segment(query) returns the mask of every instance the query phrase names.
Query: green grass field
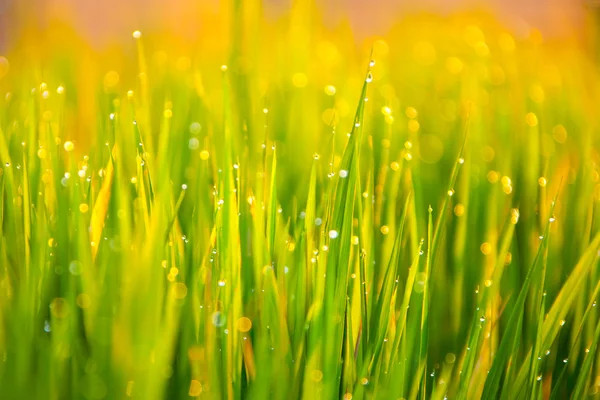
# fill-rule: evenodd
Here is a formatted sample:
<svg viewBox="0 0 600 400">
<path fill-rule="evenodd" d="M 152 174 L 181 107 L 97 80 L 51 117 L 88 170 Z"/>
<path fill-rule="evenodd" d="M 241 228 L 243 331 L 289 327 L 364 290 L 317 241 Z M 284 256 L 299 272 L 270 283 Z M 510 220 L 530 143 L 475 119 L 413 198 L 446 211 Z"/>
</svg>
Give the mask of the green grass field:
<svg viewBox="0 0 600 400">
<path fill-rule="evenodd" d="M 264 23 L 234 14 L 231 36 L 220 45 L 208 44 L 186 55 L 167 53 L 159 35 L 134 33 L 134 38 L 123 38 L 126 55 L 98 58 L 95 68 L 74 50 L 42 49 L 37 63 L 18 50 L 0 61 L 0 137 L 0 400 L 9 399 L 297 399 L 581 399 L 598 395 L 600 384 L 600 315 L 595 303 L 599 293 L 600 87 L 596 68 L 575 41 L 545 41 L 537 30 L 517 39 L 488 17 L 463 15 L 446 17 L 416 16 L 399 23 L 388 35 L 355 46 L 346 27 L 331 32 L 314 28 L 303 19 L 308 13 L 296 8 L 284 23 Z"/>
</svg>

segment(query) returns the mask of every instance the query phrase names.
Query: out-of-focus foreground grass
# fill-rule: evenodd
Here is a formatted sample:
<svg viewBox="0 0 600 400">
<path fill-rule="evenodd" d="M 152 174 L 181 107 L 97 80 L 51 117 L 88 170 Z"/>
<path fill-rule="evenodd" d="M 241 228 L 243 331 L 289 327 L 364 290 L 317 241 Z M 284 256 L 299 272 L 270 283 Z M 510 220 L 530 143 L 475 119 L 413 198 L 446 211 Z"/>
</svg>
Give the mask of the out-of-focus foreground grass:
<svg viewBox="0 0 600 400">
<path fill-rule="evenodd" d="M 399 22 L 386 37 L 371 38 L 357 47 L 347 26 L 327 31 L 311 8 L 300 1 L 287 17 L 268 23 L 254 7 L 235 8 L 207 21 L 202 41 L 184 44 L 155 31 L 123 38 L 123 46 L 95 54 L 67 30 L 55 29 L 51 37 L 28 37 L 0 62 L 2 100 L 0 106 L 0 398 L 5 399 L 163 399 L 204 398 L 345 399 L 581 398 L 598 393 L 600 324 L 596 301 L 600 285 L 598 265 L 599 137 L 599 81 L 596 69 L 573 40 L 545 41 L 537 30 L 517 39 L 486 15 L 414 16 Z"/>
</svg>

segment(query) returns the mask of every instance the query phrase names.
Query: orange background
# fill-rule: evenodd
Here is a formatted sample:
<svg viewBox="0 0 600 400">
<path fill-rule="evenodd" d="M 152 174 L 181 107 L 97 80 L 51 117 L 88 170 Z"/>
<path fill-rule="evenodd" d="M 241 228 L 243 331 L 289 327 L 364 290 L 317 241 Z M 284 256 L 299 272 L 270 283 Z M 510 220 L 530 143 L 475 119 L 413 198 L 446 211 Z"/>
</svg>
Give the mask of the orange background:
<svg viewBox="0 0 600 400">
<path fill-rule="evenodd" d="M 77 35 L 97 47 L 103 47 L 124 39 L 135 29 L 168 32 L 181 39 L 198 40 L 208 20 L 212 17 L 223 17 L 230 3 L 214 0 L 176 0 L 172 1 L 156 0 L 0 0 L 0 51 L 6 51 L 16 46 L 20 33 L 25 29 L 32 29 L 46 35 L 45 28 L 57 22 L 72 27 Z M 489 0 L 484 2 L 464 0 L 315 0 L 312 5 L 319 10 L 322 20 L 313 23 L 333 27 L 347 22 L 357 37 L 384 34 L 395 21 L 412 12 L 422 11 L 442 14 L 458 10 L 478 8 L 491 12 L 518 34 L 528 32 L 530 27 L 537 27 L 547 36 L 564 36 L 580 30 L 587 8 L 583 0 Z M 278 0 L 263 0 L 262 14 L 268 19 L 274 20 L 285 14 L 294 2 Z M 243 0 L 244 5 L 258 2 L 254 0 Z"/>
</svg>

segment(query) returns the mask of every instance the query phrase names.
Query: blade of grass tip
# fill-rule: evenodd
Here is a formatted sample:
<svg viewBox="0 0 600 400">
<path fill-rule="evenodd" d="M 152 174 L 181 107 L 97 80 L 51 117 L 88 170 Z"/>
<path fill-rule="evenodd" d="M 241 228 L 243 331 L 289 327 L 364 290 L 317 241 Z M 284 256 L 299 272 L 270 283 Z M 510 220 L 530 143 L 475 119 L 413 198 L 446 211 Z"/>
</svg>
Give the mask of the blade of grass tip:
<svg viewBox="0 0 600 400">
<path fill-rule="evenodd" d="M 369 323 L 369 315 L 371 315 L 366 291 L 359 288 L 361 307 L 361 321 L 358 335 L 360 340 L 357 344 L 357 357 L 360 353 L 359 364 L 369 362 L 365 354 L 367 350 L 370 336 Z M 362 195 L 357 196 L 357 216 L 359 229 L 358 230 L 358 246 L 360 254 L 359 259 L 359 272 L 360 284 L 364 283 L 364 286 L 369 287 L 369 280 L 367 274 L 367 268 L 370 260 L 363 250 L 366 246 L 366 241 L 365 234 L 360 227 L 365 226 L 363 204 L 362 199 Z M 357 183 L 357 189 L 358 193 L 362 193 L 361 184 L 360 179 Z"/>
<path fill-rule="evenodd" d="M 462 143 L 456 160 L 453 166 L 447 191 L 447 196 L 445 196 L 436 221 L 434 229 L 433 238 L 431 242 L 431 254 L 433 258 L 431 262 L 431 270 L 429 273 L 432 277 L 435 258 L 440 239 L 442 229 L 446 216 L 446 211 L 451 198 L 454 193 L 454 188 L 458 175 L 459 170 L 461 165 L 464 164 L 464 154 L 468 131 L 470 116 L 470 111 L 468 112 L 465 124 Z"/>
<path fill-rule="evenodd" d="M 111 155 L 103 174 L 103 180 L 101 188 L 99 191 L 92 211 L 90 223 L 90 232 L 92 261 L 95 260 L 99 246 L 106 217 L 108 211 L 109 203 L 111 196 L 112 185 L 114 173 L 113 162 L 112 156 Z"/>
<path fill-rule="evenodd" d="M 142 181 L 145 177 L 148 182 L 148 198 L 152 200 L 154 199 L 153 180 L 152 178 L 157 175 L 154 169 L 154 163 L 147 161 L 147 154 L 146 146 L 144 141 L 138 124 L 136 119 L 132 103 L 132 112 L 134 116 L 133 125 L 133 130 L 135 138 L 135 143 L 138 143 L 136 150 L 139 158 L 139 162 L 141 173 L 138 173 L 138 180 Z"/>
<path fill-rule="evenodd" d="M 137 53 L 138 57 L 140 97 L 141 105 L 139 112 L 139 116 L 143 126 L 147 132 L 153 132 L 151 124 L 150 111 L 150 95 L 148 85 L 147 67 L 141 32 L 136 30 L 133 34 L 136 44 Z M 154 144 L 151 140 L 146 144 L 151 153 L 154 154 Z M 128 97 L 133 96 L 133 92 L 128 92 Z"/>
<path fill-rule="evenodd" d="M 426 389 L 427 363 L 429 332 L 429 319 L 430 289 L 429 284 L 431 276 L 433 249 L 429 244 L 432 244 L 433 219 L 432 218 L 433 209 L 430 204 L 428 211 L 428 235 L 427 233 L 428 246 L 425 265 L 423 291 L 422 295 L 420 337 L 419 344 L 419 357 L 417 370 L 413 379 L 413 385 L 410 392 L 409 399 L 415 399 L 420 389 L 421 398 L 425 398 Z"/>
<path fill-rule="evenodd" d="M 403 361 L 397 359 L 398 351 L 401 337 L 403 336 L 405 329 L 407 316 L 415 280 L 419 265 L 420 258 L 422 254 L 422 247 L 424 243 L 424 239 L 422 239 L 418 246 L 418 250 L 409 269 L 409 273 L 405 284 L 405 288 L 401 305 L 399 310 L 399 314 L 396 320 L 396 331 L 392 348 L 392 355 L 388 366 L 388 370 L 391 371 L 394 363 L 397 364 Z"/>
<path fill-rule="evenodd" d="M 497 258 L 497 262 L 490 278 L 490 285 L 484 283 L 481 287 L 483 287 L 480 306 L 479 307 L 484 309 L 487 308 L 489 302 L 493 300 L 493 298 L 497 296 L 500 290 L 500 284 L 506 265 L 505 258 L 510 248 L 514 236 L 516 225 L 518 222 L 519 216 L 519 212 L 517 208 L 512 208 L 510 212 L 508 224 L 503 236 L 500 242 L 500 246 Z"/>
<path fill-rule="evenodd" d="M 486 312 L 499 292 L 500 284 L 505 267 L 505 257 L 511 245 L 519 215 L 517 209 L 511 209 L 508 224 L 502 237 L 499 251 L 496 260 L 496 265 L 490 277 L 488 285 L 487 280 L 480 286 L 477 292 L 481 291 L 482 293 L 477 304 L 477 310 L 472 321 L 467 342 L 468 349 L 462 362 L 462 369 L 457 398 L 465 398 L 469 397 L 469 391 L 472 380 L 473 367 L 476 363 L 476 357 L 481 357 L 486 356 L 479 349 L 479 343 L 483 325 L 486 321 Z M 491 326 L 488 331 L 489 334 L 500 318 L 499 314 L 496 320 L 490 321 Z M 490 353 L 489 356 L 492 361 L 494 354 Z M 491 352 L 495 349 L 490 349 Z"/>
<path fill-rule="evenodd" d="M 517 299 L 495 357 L 493 361 L 487 378 L 484 387 L 482 398 L 495 398 L 499 389 L 500 380 L 506 365 L 510 357 L 513 356 L 512 349 L 515 340 L 518 335 L 518 328 L 521 323 L 524 311 L 524 306 L 533 276 L 544 250 L 548 238 L 548 234 L 550 227 L 550 221 L 546 225 L 545 231 L 532 264 L 528 270 L 524 282 Z M 553 201 L 551 208 L 551 216 L 554 209 L 555 201 Z"/>
<path fill-rule="evenodd" d="M 277 177 L 276 172 L 277 163 L 276 156 L 276 149 L 273 148 L 271 173 L 270 178 L 268 214 L 267 217 L 267 240 L 268 248 L 267 250 L 270 255 L 271 261 L 273 261 L 275 256 L 274 253 L 274 248 L 276 229 L 277 207 L 278 209 L 277 200 L 277 196 L 276 181 Z"/>
<path fill-rule="evenodd" d="M 485 376 L 477 376 L 478 381 L 472 382 L 472 369 L 465 373 L 465 368 L 462 370 L 459 388 L 462 392 L 462 396 L 468 397 L 468 389 L 462 386 L 463 382 L 469 382 L 471 386 L 478 388 L 483 385 L 483 381 L 487 378 L 487 372 L 482 370 L 481 362 L 476 363 L 475 358 L 479 357 L 480 361 L 485 361 L 487 364 L 493 360 L 496 349 L 487 341 L 482 343 L 490 347 L 487 353 L 483 347 L 476 346 L 481 338 L 478 336 L 475 341 L 474 334 L 480 335 L 483 330 L 483 323 L 486 322 L 487 310 L 494 307 L 494 302 L 500 290 L 500 284 L 506 265 L 505 258 L 511 246 L 516 226 L 519 216 L 518 210 L 514 208 L 509 211 L 509 219 L 505 230 L 500 241 L 500 245 L 496 260 L 496 264 L 490 276 L 483 276 L 484 282 L 478 287 L 477 292 L 481 292 L 477 306 L 477 312 L 472 321 L 469 332 L 468 347 L 475 350 L 467 351 L 462 362 L 465 366 L 479 365 L 479 375 Z M 499 321 L 503 310 L 498 313 L 494 312 L 488 326 L 486 334 L 491 336 L 493 330 Z M 483 357 L 489 358 L 486 360 L 482 360 Z M 471 392 L 471 396 L 476 395 Z"/>
<path fill-rule="evenodd" d="M 337 259 L 332 263 L 328 260 L 327 265 L 328 269 L 333 263 L 335 267 L 334 272 L 335 276 L 329 281 L 330 285 L 327 285 L 328 281 L 326 279 L 326 291 L 325 316 L 328 318 L 335 317 L 341 317 L 345 312 L 345 298 L 347 294 L 350 259 L 350 250 L 352 231 L 352 225 L 354 204 L 356 196 L 355 190 L 346 193 L 344 205 L 342 207 L 350 212 L 344 213 L 345 218 L 341 224 L 341 231 L 336 244 L 336 238 L 331 236 L 335 244 L 330 246 L 330 248 L 338 248 L 330 254 Z M 329 366 L 330 373 L 336 370 L 335 375 L 331 374 L 330 377 L 336 377 L 329 381 L 329 388 L 332 393 L 337 392 L 339 387 L 340 371 L 341 366 L 337 361 L 341 355 L 343 340 L 343 326 L 336 322 L 332 323 L 330 320 L 326 327 L 330 334 L 327 338 L 332 339 L 329 346 L 325 348 L 326 360 L 326 367 Z M 358 179 L 358 166 L 354 158 L 349 173 L 352 179 Z M 327 274 L 328 278 L 331 272 L 328 270 Z"/>
<path fill-rule="evenodd" d="M 339 390 L 341 375 L 339 370 L 342 366 L 337 361 L 340 357 L 343 346 L 343 337 L 339 337 L 343 330 L 343 323 L 341 329 L 339 322 L 332 323 L 331 319 L 341 318 L 344 312 L 345 300 L 347 293 L 352 225 L 357 186 L 360 179 L 359 164 L 360 145 L 362 141 L 364 112 L 367 85 L 372 81 L 372 74 L 369 66 L 362 89 L 351 134 L 342 159 L 339 177 L 336 183 L 335 195 L 332 215 L 329 228 L 330 243 L 325 284 L 325 297 L 322 318 L 327 318 L 325 325 L 325 337 L 323 341 L 324 367 L 323 373 L 324 391 L 325 397 L 337 397 Z"/>
<path fill-rule="evenodd" d="M 152 200 L 153 196 L 151 189 L 147 190 L 146 187 L 147 185 L 145 179 L 144 172 L 144 166 L 142 160 L 139 156 L 136 157 L 137 167 L 136 166 L 137 174 L 137 182 L 136 189 L 139 200 L 140 207 L 139 212 L 142 216 L 142 220 L 144 221 L 144 232 L 149 232 L 150 226 L 150 218 L 152 209 L 151 209 L 153 202 Z M 150 177 L 148 173 L 148 186 L 150 186 Z"/>
<path fill-rule="evenodd" d="M 549 348 L 556 337 L 561 326 L 560 321 L 564 319 L 569 310 L 571 304 L 581 291 L 583 285 L 589 272 L 594 264 L 598 249 L 600 246 L 600 233 L 597 233 L 577 264 L 569 276 L 569 277 L 561 289 L 548 313 L 544 323 L 544 329 L 542 342 L 544 348 Z"/>
<path fill-rule="evenodd" d="M 31 255 L 30 241 L 31 239 L 31 205 L 30 190 L 29 177 L 27 165 L 27 161 L 24 151 L 23 158 L 23 220 L 24 230 L 23 228 L 25 251 L 25 280 L 29 283 L 29 274 Z"/>
<path fill-rule="evenodd" d="M 307 305 L 317 289 L 314 285 L 315 266 L 310 261 L 313 256 L 315 236 L 316 196 L 316 163 L 313 159 L 306 204 L 303 232 L 300 237 L 299 245 L 300 251 L 304 250 L 304 257 L 300 256 L 296 264 L 295 278 L 294 289 L 290 290 L 295 296 L 294 300 L 296 313 L 290 313 L 293 317 L 293 324 L 294 330 L 292 344 L 293 342 L 294 369 L 293 374 L 295 383 L 292 389 L 292 393 L 300 392 L 301 388 L 303 366 L 304 362 L 303 354 L 307 344 L 307 336 L 305 333 L 305 326 L 309 321 L 309 317 L 307 314 Z"/>
<path fill-rule="evenodd" d="M 314 222 L 316 218 L 316 162 L 313 161 L 309 183 L 309 187 L 305 212 L 304 226 L 306 251 L 305 253 L 307 262 L 306 263 L 307 267 L 306 276 L 312 279 L 306 279 L 306 293 L 312 293 L 314 289 L 313 286 L 313 267 L 312 263 L 308 262 L 311 258 L 315 247 L 315 226 Z"/>
<path fill-rule="evenodd" d="M 541 379 L 542 381 L 542 375 L 538 375 L 539 368 L 536 368 L 536 362 L 539 358 L 542 343 L 543 324 L 545 312 L 545 298 L 546 294 L 545 289 L 545 284 L 547 263 L 549 242 L 549 237 L 546 241 L 545 249 L 542 256 L 542 266 L 539 279 L 539 287 L 542 292 L 534 293 L 533 299 L 537 305 L 538 313 L 537 330 L 535 339 L 533 345 L 533 357 L 531 357 L 529 383 L 526 396 L 531 399 L 537 391 L 542 389 Z M 550 235 L 550 229 L 548 229 L 547 234 Z M 529 392 L 533 390 L 533 394 Z M 547 223 L 550 224 L 551 220 Z"/>
<path fill-rule="evenodd" d="M 304 223 L 304 237 L 305 246 L 304 257 L 300 257 L 296 278 L 295 289 L 298 294 L 302 292 L 303 296 L 296 295 L 297 307 L 294 338 L 294 383 L 293 391 L 301 393 L 306 383 L 308 368 L 316 363 L 317 356 L 321 353 L 320 347 L 322 324 L 318 316 L 323 305 L 324 280 L 317 277 L 321 277 L 325 270 L 320 259 L 313 263 L 314 251 L 318 245 L 315 238 L 315 221 L 317 202 L 316 194 L 317 172 L 317 165 L 313 158 Z M 311 330 L 305 330 L 309 325 Z"/>
<path fill-rule="evenodd" d="M 564 320 L 570 309 L 572 303 L 581 291 L 583 286 L 586 282 L 586 277 L 594 264 L 598 249 L 600 248 L 600 232 L 595 236 L 564 284 L 549 311 L 543 324 L 542 345 L 542 349 L 549 349 L 554 341 L 562 325 L 560 321 Z M 515 387 L 519 390 L 523 387 L 526 377 L 526 372 L 522 367 L 515 383 Z M 526 363 L 532 355 L 530 351 L 526 359 Z M 552 210 L 549 215 L 553 215 Z"/>
<path fill-rule="evenodd" d="M 371 330 L 377 335 L 373 337 L 372 347 L 374 346 L 373 356 L 372 360 L 369 360 L 368 373 L 371 373 L 373 366 L 377 364 L 381 349 L 386 335 L 389 324 L 388 320 L 389 316 L 384 314 L 385 310 L 388 310 L 393 288 L 395 286 L 394 281 L 399 267 L 402 241 L 406 217 L 411 198 L 410 193 L 406 200 L 399 224 L 399 228 L 397 234 L 389 263 L 385 273 L 384 280 L 373 314 L 378 316 Z M 383 314 L 387 318 L 380 318 Z"/>
<path fill-rule="evenodd" d="M 395 281 L 396 273 L 400 260 L 401 246 L 403 235 L 403 231 L 409 204 L 411 199 L 410 193 L 405 202 L 391 257 L 388 264 L 384 277 L 383 285 L 372 314 L 378 317 L 373 320 L 370 328 L 373 333 L 372 339 L 367 350 L 365 361 L 361 366 L 358 377 L 364 377 L 371 376 L 374 368 L 378 365 L 385 338 L 388 332 L 389 322 L 391 310 L 390 306 L 393 292 L 396 286 Z M 360 398 L 363 396 L 364 385 L 358 383 L 356 387 L 354 395 Z"/>
<path fill-rule="evenodd" d="M 243 310 L 240 286 L 241 255 L 239 223 L 237 212 L 237 198 L 234 192 L 235 184 L 233 173 L 232 161 L 233 141 L 231 129 L 231 120 L 232 104 L 230 98 L 230 88 L 228 75 L 224 74 L 222 79 L 223 97 L 223 129 L 221 153 L 220 178 L 217 184 L 221 198 L 216 203 L 218 229 L 217 244 L 219 248 L 218 254 L 220 270 L 220 280 L 226 283 L 221 288 L 223 309 L 229 320 L 236 321 L 243 316 Z M 217 333 L 228 343 L 223 347 L 221 358 L 224 365 L 224 377 L 222 390 L 229 397 L 239 398 L 241 391 L 242 377 L 241 362 L 243 355 L 243 349 L 238 341 L 238 331 L 234 329 L 230 334 Z M 264 260 L 260 259 L 259 261 L 264 267 Z M 262 232 L 262 239 L 264 242 L 264 232 Z"/>
<path fill-rule="evenodd" d="M 187 187 L 183 187 L 178 198 L 176 203 L 173 208 L 171 217 L 166 228 L 164 241 L 168 243 L 169 235 L 177 220 L 178 216 L 179 210 L 184 199 L 186 193 Z"/>
</svg>

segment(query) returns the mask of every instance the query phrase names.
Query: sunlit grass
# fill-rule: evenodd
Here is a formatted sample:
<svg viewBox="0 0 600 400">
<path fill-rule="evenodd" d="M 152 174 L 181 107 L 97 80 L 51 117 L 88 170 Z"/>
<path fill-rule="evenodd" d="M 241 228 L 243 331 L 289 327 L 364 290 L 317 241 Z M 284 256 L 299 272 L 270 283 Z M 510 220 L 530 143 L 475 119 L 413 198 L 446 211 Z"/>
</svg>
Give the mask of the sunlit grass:
<svg viewBox="0 0 600 400">
<path fill-rule="evenodd" d="M 234 31 L 217 51 L 214 44 L 199 45 L 196 55 L 179 53 L 185 46 L 162 47 L 161 38 L 136 31 L 125 42 L 125 55 L 97 58 L 100 72 L 74 52 L 49 45 L 37 63 L 18 50 L 0 61 L 0 87 L 6 95 L 0 107 L 0 238 L 0 398 L 175 399 L 192 397 L 306 399 L 581 398 L 598 393 L 600 323 L 595 301 L 600 290 L 598 216 L 600 193 L 597 73 L 577 43 L 567 40 L 545 42 L 538 30 L 517 37 L 482 15 L 416 16 L 399 23 L 386 37 L 371 38 L 357 49 L 345 28 L 330 33 L 308 22 L 311 11 L 298 6 L 285 21 L 266 23 L 242 13 L 233 15 Z"/>
</svg>

